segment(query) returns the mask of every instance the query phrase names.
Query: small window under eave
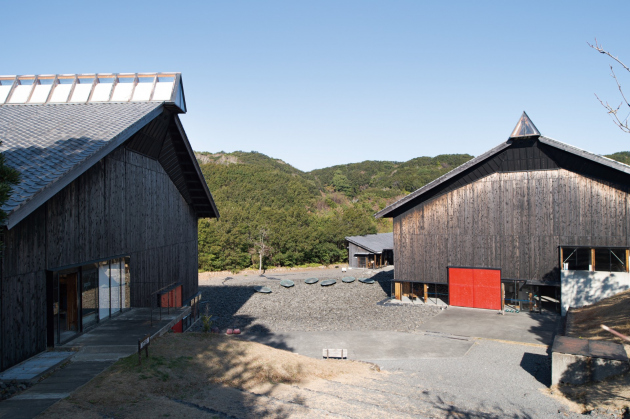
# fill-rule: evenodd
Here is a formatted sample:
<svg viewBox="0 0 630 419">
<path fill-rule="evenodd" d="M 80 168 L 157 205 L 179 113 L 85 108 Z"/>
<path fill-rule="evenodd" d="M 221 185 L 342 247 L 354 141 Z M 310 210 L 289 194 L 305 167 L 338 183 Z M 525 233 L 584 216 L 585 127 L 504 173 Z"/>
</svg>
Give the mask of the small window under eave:
<svg viewBox="0 0 630 419">
<path fill-rule="evenodd" d="M 521 117 L 515 127 L 510 136 L 510 138 L 540 136 L 540 133 L 526 113 L 524 111 Z"/>
</svg>

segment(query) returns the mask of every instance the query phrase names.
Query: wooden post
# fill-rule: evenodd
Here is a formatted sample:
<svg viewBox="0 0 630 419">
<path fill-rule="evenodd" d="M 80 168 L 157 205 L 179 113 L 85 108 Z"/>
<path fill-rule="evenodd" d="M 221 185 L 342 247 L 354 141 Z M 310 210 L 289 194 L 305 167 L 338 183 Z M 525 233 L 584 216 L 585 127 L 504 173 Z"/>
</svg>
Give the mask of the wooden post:
<svg viewBox="0 0 630 419">
<path fill-rule="evenodd" d="M 595 263 L 595 250 L 593 247 L 591 250 L 591 270 L 594 271 L 596 270 Z"/>
<path fill-rule="evenodd" d="M 505 306 L 505 284 L 503 283 L 501 283 L 501 310 L 503 313 Z"/>
<path fill-rule="evenodd" d="M 424 302 L 427 303 L 428 297 L 428 286 L 425 282 L 425 284 L 423 284 L 424 292 Z"/>
</svg>

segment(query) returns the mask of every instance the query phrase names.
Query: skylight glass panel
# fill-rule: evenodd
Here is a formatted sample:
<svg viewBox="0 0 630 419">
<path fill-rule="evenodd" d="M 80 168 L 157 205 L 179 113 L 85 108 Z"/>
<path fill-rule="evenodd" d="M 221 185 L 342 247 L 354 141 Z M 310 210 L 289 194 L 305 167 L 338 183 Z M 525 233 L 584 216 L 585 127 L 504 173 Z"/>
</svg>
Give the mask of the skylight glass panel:
<svg viewBox="0 0 630 419">
<path fill-rule="evenodd" d="M 33 93 L 30 98 L 29 103 L 45 103 L 48 98 L 54 82 L 54 77 L 50 77 L 48 78 L 38 78 L 36 85 L 35 85 Z"/>
<path fill-rule="evenodd" d="M 68 98 L 74 82 L 75 77 L 59 77 L 55 86 L 54 84 L 53 92 L 51 96 L 50 103 L 64 103 L 68 101 Z"/>
<path fill-rule="evenodd" d="M 519 137 L 532 136 L 538 136 L 541 134 L 534 125 L 533 123 L 524 111 L 512 133 L 509 138 Z"/>
<path fill-rule="evenodd" d="M 26 78 L 22 79 L 18 79 L 18 85 L 16 85 L 14 89 L 10 99 L 9 98 L 9 103 L 25 103 L 27 100 L 33 88 L 34 78 Z"/>
<path fill-rule="evenodd" d="M 119 77 L 118 82 L 115 87 L 113 95 L 111 101 L 116 102 L 127 102 L 131 97 L 133 91 L 135 78 L 133 77 Z"/>
<path fill-rule="evenodd" d="M 155 79 L 155 77 L 143 77 L 138 77 L 138 82 L 135 88 L 133 95 L 133 101 L 147 101 L 150 99 L 151 93 Z"/>
<path fill-rule="evenodd" d="M 6 100 L 10 92 L 14 82 L 15 78 L 14 77 L 12 78 L 8 78 L 0 79 L 0 104 L 4 103 Z"/>
<path fill-rule="evenodd" d="M 96 85 L 95 85 L 91 100 L 91 102 L 104 102 L 109 101 L 110 97 L 114 83 L 114 77 L 98 77 Z"/>
<path fill-rule="evenodd" d="M 172 96 L 173 89 L 175 78 L 174 76 L 158 76 L 158 80 L 156 84 L 152 100 L 157 101 L 170 101 Z"/>
<path fill-rule="evenodd" d="M 76 84 L 73 91 L 72 96 L 70 101 L 74 103 L 78 103 L 87 102 L 88 98 L 89 98 L 92 87 L 94 81 L 94 77 L 79 77 L 76 82 Z"/>
</svg>

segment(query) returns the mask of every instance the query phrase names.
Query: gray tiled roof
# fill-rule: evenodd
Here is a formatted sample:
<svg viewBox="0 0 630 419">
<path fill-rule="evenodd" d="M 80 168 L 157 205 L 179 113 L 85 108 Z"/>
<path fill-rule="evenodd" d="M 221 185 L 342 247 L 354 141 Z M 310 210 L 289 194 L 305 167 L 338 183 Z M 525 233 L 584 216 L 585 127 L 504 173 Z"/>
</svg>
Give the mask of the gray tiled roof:
<svg viewBox="0 0 630 419">
<path fill-rule="evenodd" d="M 376 234 L 359 236 L 355 236 L 345 237 L 346 240 L 369 251 L 373 253 L 382 253 L 383 250 L 388 249 L 393 249 L 393 233 L 382 233 L 380 234 Z"/>
<path fill-rule="evenodd" d="M 127 139 L 162 111 L 162 103 L 137 103 L 111 103 L 65 104 L 40 106 L 32 105 L 13 105 L 0 107 L 0 150 L 4 154 L 6 163 L 20 172 L 20 183 L 14 187 L 10 198 L 3 208 L 9 215 L 8 223 L 13 225 L 20 220 L 11 221 L 12 215 L 31 205 L 33 200 L 43 195 L 48 200 L 52 195 L 65 186 Z M 35 210 L 36 206 L 25 212 Z"/>
</svg>

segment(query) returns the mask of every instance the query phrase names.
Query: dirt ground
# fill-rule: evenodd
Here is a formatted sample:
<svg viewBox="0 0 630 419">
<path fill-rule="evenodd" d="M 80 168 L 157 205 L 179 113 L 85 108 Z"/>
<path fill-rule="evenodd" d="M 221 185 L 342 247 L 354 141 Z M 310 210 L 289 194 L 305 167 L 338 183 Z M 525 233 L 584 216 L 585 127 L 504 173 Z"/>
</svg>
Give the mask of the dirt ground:
<svg viewBox="0 0 630 419">
<path fill-rule="evenodd" d="M 630 291 L 626 291 L 589 306 L 571 310 L 570 319 L 567 325 L 566 336 L 594 340 L 606 340 L 624 344 L 626 351 L 630 358 L 630 345 L 619 338 L 601 328 L 602 323 L 626 335 L 630 335 Z M 597 383 L 592 383 L 582 386 L 563 386 L 557 389 L 569 399 L 582 405 L 586 411 L 605 408 L 619 409 L 630 406 L 630 373 L 623 376 Z"/>
<path fill-rule="evenodd" d="M 259 416 L 274 417 L 295 416 L 286 414 L 282 409 L 257 402 L 255 395 L 272 394 L 276 385 L 300 386 L 334 378 L 343 378 L 355 381 L 387 375 L 371 364 L 349 361 L 329 361 L 312 359 L 303 356 L 226 336 L 200 333 L 167 334 L 150 345 L 150 357 L 139 366 L 137 355 L 123 359 L 68 398 L 61 401 L 43 413 L 40 417 L 65 419 L 70 418 L 99 418 L 176 417 L 180 418 L 223 417 L 221 412 L 230 411 L 241 417 Z"/>
<path fill-rule="evenodd" d="M 619 343 L 624 343 L 621 339 L 602 329 L 602 324 L 614 329 L 623 334 L 630 336 L 630 291 L 626 291 L 609 298 L 602 300 L 595 304 L 588 306 L 571 310 L 571 319 L 570 324 L 567 324 L 567 336 L 596 340 L 607 340 Z"/>
</svg>

